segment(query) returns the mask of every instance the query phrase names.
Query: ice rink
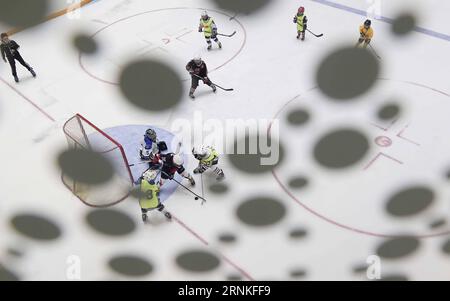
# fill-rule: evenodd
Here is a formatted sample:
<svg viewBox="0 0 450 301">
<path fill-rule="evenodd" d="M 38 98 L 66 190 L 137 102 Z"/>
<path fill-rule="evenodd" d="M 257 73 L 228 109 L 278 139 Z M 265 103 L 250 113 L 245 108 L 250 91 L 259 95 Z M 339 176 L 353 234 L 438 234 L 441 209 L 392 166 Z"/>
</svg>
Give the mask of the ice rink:
<svg viewBox="0 0 450 301">
<path fill-rule="evenodd" d="M 212 0 L 99 0 L 85 6 L 71 15 L 64 15 L 11 36 L 21 45 L 21 53 L 39 75 L 34 79 L 18 64 L 20 83 L 15 84 L 7 64 L 0 66 L 0 167 L 0 279 L 17 278 L 21 280 L 73 280 L 73 264 L 80 263 L 82 280 L 368 280 L 366 269 L 378 255 L 382 279 L 433 280 L 450 280 L 450 41 L 449 0 L 394 1 L 320 0 L 276 0 L 261 9 L 246 15 L 220 9 Z M 248 174 L 234 167 L 225 155 L 220 158 L 227 179 L 218 186 L 213 176 L 195 175 L 197 185 L 193 189 L 208 200 L 203 206 L 182 188 L 178 188 L 164 203 L 175 218 L 169 222 L 156 212 L 152 213 L 148 225 L 142 223 L 139 205 L 135 199 L 129 198 L 103 212 L 122 233 L 107 233 L 108 221 L 99 226 L 95 219 L 97 210 L 85 205 L 63 185 L 57 157 L 68 146 L 62 127 L 77 112 L 102 129 L 133 125 L 153 126 L 170 131 L 175 121 L 182 119 L 194 123 L 196 119 L 225 121 L 234 119 L 279 121 L 279 138 L 284 151 L 283 161 L 271 171 L 260 174 Z M 379 76 L 371 89 L 356 99 L 340 102 L 328 98 L 318 87 L 316 74 L 320 64 L 333 50 L 357 43 L 359 26 L 368 18 L 362 14 L 369 10 L 378 16 L 372 17 L 375 34 L 372 44 L 381 58 Z M 179 105 L 163 112 L 152 112 L 138 108 L 125 99 L 118 86 L 120 69 L 136 59 L 158 59 L 173 67 L 182 77 L 183 97 Z M 368 138 L 370 148 L 351 168 L 327 169 L 314 156 L 314 148 L 326 134 L 339 129 L 356 130 Z M 184 65 L 198 54 L 208 65 L 211 80 L 235 91 L 212 93 L 206 85 L 199 85 L 194 102 L 188 96 L 190 80 Z M 204 38 L 198 31 L 198 21 L 204 9 L 212 16 L 221 32 L 237 32 L 232 38 L 220 37 L 224 48 L 207 51 Z M 416 16 L 418 29 L 405 36 L 393 35 L 390 22 L 405 11 Z M 307 33 L 305 41 L 296 40 L 296 25 L 291 21 L 300 5 L 306 8 L 309 30 L 325 35 L 319 39 Z M 83 55 L 73 46 L 73 37 L 80 33 L 93 37 L 100 48 L 94 55 Z M 389 121 L 380 120 L 376 112 L 392 102 L 400 108 L 400 115 Z M 38 223 L 49 237 L 32 237 L 19 229 L 31 219 Z M 182 147 L 188 159 L 186 166 L 190 173 L 197 166 L 187 147 Z M 277 201 L 267 206 L 258 206 L 249 200 L 263 198 Z M 303 112 L 303 124 L 294 124 L 291 112 Z M 268 222 L 260 226 L 247 223 L 254 215 Z"/>
</svg>

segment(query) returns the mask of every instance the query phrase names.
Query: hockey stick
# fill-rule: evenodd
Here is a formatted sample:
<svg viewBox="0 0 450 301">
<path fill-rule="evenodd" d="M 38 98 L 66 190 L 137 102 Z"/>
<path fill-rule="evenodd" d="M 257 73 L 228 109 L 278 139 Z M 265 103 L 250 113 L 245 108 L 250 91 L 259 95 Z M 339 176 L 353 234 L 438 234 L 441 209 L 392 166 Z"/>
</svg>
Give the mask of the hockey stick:
<svg viewBox="0 0 450 301">
<path fill-rule="evenodd" d="M 231 37 L 235 35 L 236 33 L 236 31 L 232 32 L 234 33 L 228 35 L 226 34 L 216 33 L 216 35 L 220 36 Z"/>
<path fill-rule="evenodd" d="M 369 47 L 370 47 L 373 53 L 377 58 L 381 60 L 381 58 L 377 53 L 370 43 L 369 42 Z"/>
<path fill-rule="evenodd" d="M 172 180 L 177 183 L 177 184 L 185 189 L 195 196 L 195 200 L 201 199 L 202 201 L 201 205 L 203 205 L 206 201 L 206 199 L 200 196 L 196 193 L 184 185 L 173 177 L 170 179 Z M 165 175 L 170 178 L 170 176 L 165 172 L 161 170 L 161 172 Z"/>
<path fill-rule="evenodd" d="M 229 18 L 230 21 L 236 18 L 239 13 L 237 11 L 233 16 Z"/>
<path fill-rule="evenodd" d="M 316 37 L 318 37 L 318 38 L 323 36 L 325 34 L 322 33 L 318 35 L 314 33 L 308 29 L 306 29 L 307 31 Z"/>
<path fill-rule="evenodd" d="M 225 91 L 234 91 L 234 89 L 232 88 L 227 89 L 220 86 L 216 84 L 211 82 L 211 84 Z M 202 80 L 205 79 L 195 74 L 192 74 L 197 77 Z"/>
</svg>

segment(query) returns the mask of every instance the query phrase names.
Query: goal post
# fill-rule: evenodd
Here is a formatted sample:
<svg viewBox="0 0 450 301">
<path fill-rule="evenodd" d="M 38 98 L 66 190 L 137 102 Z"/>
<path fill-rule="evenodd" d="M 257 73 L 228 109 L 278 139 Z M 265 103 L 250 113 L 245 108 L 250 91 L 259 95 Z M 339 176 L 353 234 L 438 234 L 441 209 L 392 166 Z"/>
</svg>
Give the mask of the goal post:
<svg viewBox="0 0 450 301">
<path fill-rule="evenodd" d="M 113 168 L 114 173 L 111 179 L 106 183 L 95 185 L 77 182 L 63 172 L 62 175 L 62 180 L 65 186 L 84 203 L 89 206 L 96 207 L 108 207 L 116 204 L 127 198 L 134 184 L 134 180 L 132 174 L 123 146 L 116 140 L 80 114 L 76 114 L 64 124 L 63 129 L 65 135 L 68 143 L 69 149 L 81 149 L 91 151 L 100 154 L 109 161 Z"/>
</svg>

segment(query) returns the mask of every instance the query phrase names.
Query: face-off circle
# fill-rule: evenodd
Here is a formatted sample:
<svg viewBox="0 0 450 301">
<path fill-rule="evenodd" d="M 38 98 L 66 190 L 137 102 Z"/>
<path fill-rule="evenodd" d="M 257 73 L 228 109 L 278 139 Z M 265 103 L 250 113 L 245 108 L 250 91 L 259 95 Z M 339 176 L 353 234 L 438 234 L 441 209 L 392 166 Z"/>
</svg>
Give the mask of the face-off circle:
<svg viewBox="0 0 450 301">
<path fill-rule="evenodd" d="M 224 46 L 220 49 L 214 48 L 208 52 L 206 48 L 206 43 L 203 33 L 199 33 L 196 26 L 201 14 L 206 9 L 200 8 L 175 7 L 147 11 L 122 18 L 107 25 L 95 32 L 90 38 L 102 43 L 102 51 L 95 56 L 87 56 L 80 52 L 79 57 L 79 63 L 83 71 L 94 79 L 113 86 L 118 84 L 118 74 L 132 58 L 137 59 L 155 59 L 170 64 L 179 74 L 184 76 L 183 81 L 189 78 L 184 67 L 194 56 L 200 56 L 207 63 L 209 72 L 213 72 L 225 66 L 240 54 L 246 43 L 246 30 L 236 17 L 230 20 L 231 16 L 223 12 L 212 9 L 207 9 L 215 21 L 220 31 L 227 34 L 237 31 L 232 39 L 221 39 Z M 196 24 L 191 27 L 186 27 L 186 24 Z M 158 20 L 172 20 L 162 23 Z M 127 40 L 125 44 L 123 40 L 124 36 Z M 221 55 L 216 54 L 220 51 Z"/>
<path fill-rule="evenodd" d="M 301 134 L 287 124 L 281 126 L 282 139 L 290 141 L 286 162 L 274 169 L 272 173 L 276 181 L 289 197 L 308 212 L 336 226 L 356 233 L 379 237 L 398 237 L 399 233 L 413 237 L 420 238 L 449 235 L 450 229 L 430 229 L 421 216 L 425 213 L 430 218 L 436 217 L 450 211 L 443 195 L 433 184 L 442 178 L 442 168 L 449 165 L 450 138 L 447 130 L 450 126 L 450 122 L 443 112 L 450 108 L 450 94 L 418 83 L 383 79 L 378 79 L 383 82 L 383 87 L 366 95 L 364 99 L 383 99 L 388 94 L 398 94 L 398 91 L 408 91 L 407 97 L 401 98 L 402 106 L 408 108 L 407 113 L 392 121 L 367 118 L 376 106 L 382 105 L 367 102 L 367 114 L 350 110 L 338 110 L 314 88 L 286 103 L 273 118 L 281 119 L 302 102 L 303 106 L 309 101 L 314 101 L 314 119 L 309 122 L 308 126 L 315 131 L 313 136 L 307 127 Z M 315 146 L 320 137 L 329 132 L 344 127 L 351 127 L 365 134 L 373 143 L 370 150 L 364 157 L 349 168 L 338 170 L 328 169 L 317 162 L 312 154 Z M 392 197 L 409 186 L 425 187 L 436 194 L 436 198 L 432 204 L 416 214 L 405 217 L 393 216 L 386 211 L 388 202 Z M 289 186 L 290 175 L 298 173 L 305 174 L 316 184 L 309 188 L 304 197 L 300 196 L 301 191 L 296 191 Z M 314 179 L 308 174 L 315 174 Z M 290 153 L 295 149 L 295 155 Z"/>
</svg>

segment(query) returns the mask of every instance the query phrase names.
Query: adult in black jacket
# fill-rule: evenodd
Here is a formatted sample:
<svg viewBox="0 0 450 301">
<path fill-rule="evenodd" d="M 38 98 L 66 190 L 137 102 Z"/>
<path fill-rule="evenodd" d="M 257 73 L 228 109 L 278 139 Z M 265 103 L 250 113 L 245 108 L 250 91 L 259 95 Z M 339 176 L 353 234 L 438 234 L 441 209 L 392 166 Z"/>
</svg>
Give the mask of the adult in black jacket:
<svg viewBox="0 0 450 301">
<path fill-rule="evenodd" d="M 204 83 L 212 88 L 213 92 L 216 92 L 216 88 L 214 84 L 212 83 L 208 77 L 208 72 L 206 64 L 200 57 L 197 57 L 192 60 L 186 65 L 186 70 L 191 74 L 192 82 L 190 91 L 189 96 L 194 99 L 195 97 L 193 93 L 194 93 L 199 84 L 199 80 L 202 80 Z"/>
<path fill-rule="evenodd" d="M 0 49 L 2 58 L 6 64 L 7 60 L 11 66 L 12 74 L 16 82 L 19 82 L 19 79 L 17 75 L 16 66 L 15 59 L 26 68 L 31 73 L 33 77 L 36 77 L 36 74 L 29 64 L 26 63 L 20 54 L 18 50 L 20 47 L 14 40 L 10 40 L 7 33 L 2 33 L 0 36 L 1 40 Z"/>
</svg>

